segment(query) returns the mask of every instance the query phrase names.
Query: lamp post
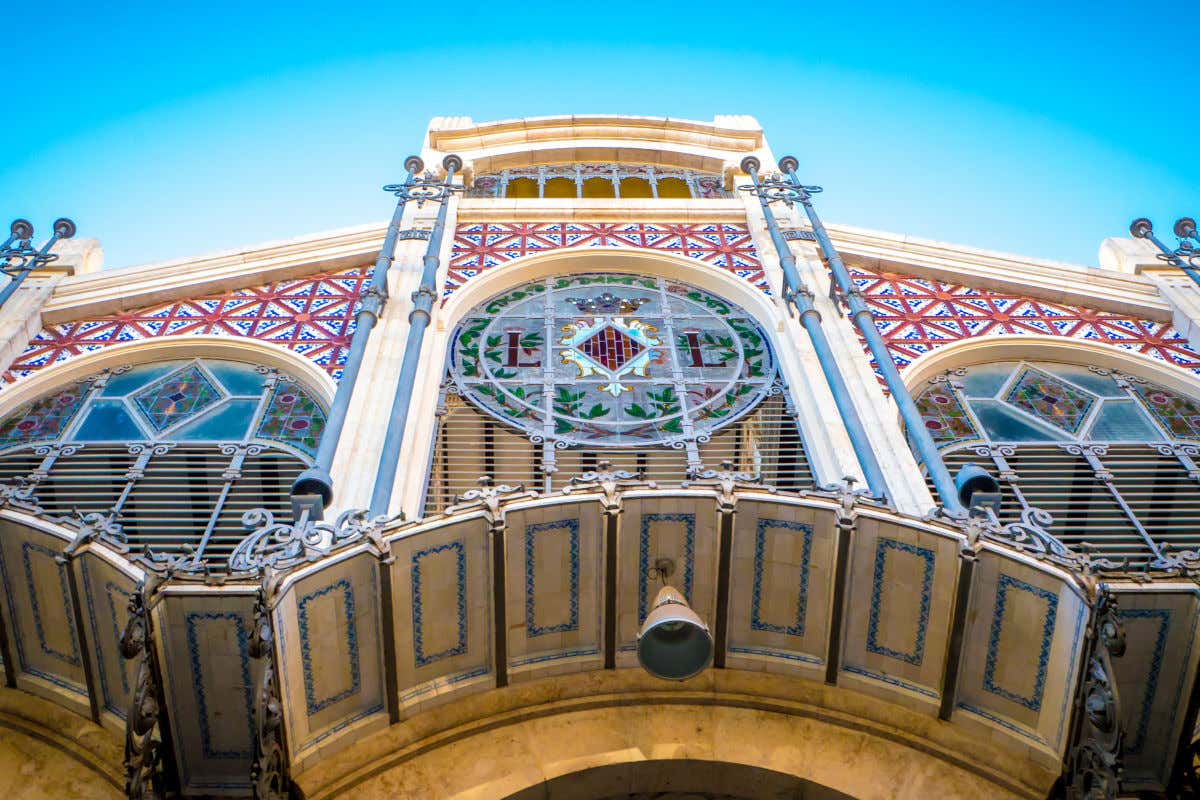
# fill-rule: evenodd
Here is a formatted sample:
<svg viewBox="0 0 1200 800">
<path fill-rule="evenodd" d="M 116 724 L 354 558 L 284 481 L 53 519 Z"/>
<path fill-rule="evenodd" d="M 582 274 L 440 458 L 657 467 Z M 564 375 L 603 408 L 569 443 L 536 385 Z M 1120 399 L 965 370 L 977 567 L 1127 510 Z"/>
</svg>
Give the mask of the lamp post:
<svg viewBox="0 0 1200 800">
<path fill-rule="evenodd" d="M 790 155 L 779 160 L 780 170 L 787 176 L 787 180 L 770 180 L 765 185 L 788 205 L 799 203 L 807 216 L 818 244 L 830 269 L 834 282 L 848 307 L 851 319 L 866 343 L 887 386 L 920 458 L 932 481 L 943 508 L 951 517 L 962 518 L 967 512 L 960 499 L 958 489 L 897 369 L 864 298 L 850 277 L 848 269 L 832 242 L 812 203 L 812 195 L 823 191 L 821 187 L 802 184 L 796 174 L 798 160 Z"/>
<path fill-rule="evenodd" d="M 26 220 L 20 218 L 11 223 L 9 236 L 0 247 L 0 272 L 9 278 L 7 285 L 0 292 L 0 308 L 16 292 L 30 272 L 40 268 L 53 261 L 59 257 L 49 252 L 59 240 L 72 238 L 76 232 L 75 222 L 67 218 L 58 218 L 53 225 L 53 236 L 39 249 L 34 248 L 31 241 L 34 234 L 33 225 Z"/>
<path fill-rule="evenodd" d="M 750 176 L 752 184 L 738 188 L 753 194 L 759 199 L 766 221 L 768 231 L 777 253 L 784 276 L 784 300 L 796 308 L 801 323 L 809 337 L 821 368 L 846 428 L 857 458 L 862 467 L 870 490 L 877 497 L 886 497 L 886 482 L 862 421 L 821 324 L 821 317 L 812 303 L 813 294 L 803 282 L 796 268 L 796 261 L 769 208 L 770 204 L 781 200 L 789 204 L 794 200 L 795 192 L 787 185 L 774 180 L 761 181 L 758 175 L 760 161 L 752 156 L 743 159 L 740 166 L 743 172 Z"/>
<path fill-rule="evenodd" d="M 382 190 L 393 193 L 398 199 L 376 262 L 369 287 L 363 292 L 349 351 L 312 466 L 298 475 L 291 489 L 295 517 L 299 518 L 303 510 L 308 510 L 310 519 L 320 520 L 333 495 L 333 486 L 330 472 L 370 336 L 388 296 L 387 274 L 393 260 L 400 227 L 407 202 L 412 199 L 421 204 L 430 197 L 436 182 L 429 176 L 417 179 L 416 174 L 424 169 L 424 161 L 414 154 L 403 162 L 408 175 L 403 183 L 385 185 Z"/>
<path fill-rule="evenodd" d="M 464 187 L 453 184 L 454 174 L 463 168 L 462 159 L 456 155 L 448 155 L 442 160 L 446 175 L 444 181 L 422 180 L 418 203 L 435 202 L 440 205 L 423 259 L 423 268 L 418 288 L 412 295 L 413 307 L 409 315 L 409 329 L 399 375 L 397 380 L 370 506 L 371 516 L 377 516 L 387 513 L 399 464 L 398 460 L 403 440 L 423 338 L 430 321 L 436 290 L 435 284 L 439 263 L 439 252 L 444 233 L 449 200 L 455 192 L 463 191 Z"/>
<path fill-rule="evenodd" d="M 1133 238 L 1146 239 L 1153 243 L 1161 252 L 1155 256 L 1171 266 L 1181 268 L 1195 283 L 1200 284 L 1200 237 L 1195 219 L 1190 217 L 1181 217 L 1174 223 L 1173 231 L 1180 244 L 1174 249 L 1169 249 L 1154 233 L 1151 221 L 1146 218 L 1138 218 L 1131 223 L 1129 230 Z"/>
</svg>

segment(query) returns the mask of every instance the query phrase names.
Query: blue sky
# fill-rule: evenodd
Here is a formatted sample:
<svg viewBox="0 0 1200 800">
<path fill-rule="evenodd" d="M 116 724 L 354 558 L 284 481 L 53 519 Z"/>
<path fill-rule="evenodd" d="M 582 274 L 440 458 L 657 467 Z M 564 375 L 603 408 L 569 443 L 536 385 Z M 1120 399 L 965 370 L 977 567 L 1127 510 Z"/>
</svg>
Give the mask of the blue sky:
<svg viewBox="0 0 1200 800">
<path fill-rule="evenodd" d="M 6 86 L 18 95 L 0 132 L 0 222 L 27 216 L 43 234 L 57 215 L 73 216 L 82 235 L 100 238 L 110 267 L 168 259 L 386 219 L 392 202 L 378 187 L 401 176 L 403 157 L 417 150 L 430 117 L 463 114 L 479 121 L 546 114 L 623 113 L 709 119 L 716 113 L 749 113 L 759 118 L 776 153 L 797 155 L 804 181 L 825 186 L 818 206 L 825 220 L 1092 265 L 1102 238 L 1122 234 L 1133 217 L 1149 214 L 1163 234 L 1180 214 L 1200 215 L 1200 168 L 1193 106 L 1200 51 L 1162 37 L 1188 21 L 1177 3 L 1025 3 L 993 8 L 863 2 L 845 6 L 772 3 L 421 4 L 339 5 L 325 3 L 75 4 L 69 1 L 50 8 L 25 3 L 12 28 L 28 36 L 5 60 Z"/>
</svg>

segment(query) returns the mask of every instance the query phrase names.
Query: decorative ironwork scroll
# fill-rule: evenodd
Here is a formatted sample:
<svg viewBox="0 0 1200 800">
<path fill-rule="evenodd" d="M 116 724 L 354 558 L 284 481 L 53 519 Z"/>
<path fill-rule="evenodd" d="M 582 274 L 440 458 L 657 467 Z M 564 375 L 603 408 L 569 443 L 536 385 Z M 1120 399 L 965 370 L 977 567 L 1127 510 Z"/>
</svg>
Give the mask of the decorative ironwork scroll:
<svg viewBox="0 0 1200 800">
<path fill-rule="evenodd" d="M 402 514 L 395 518 L 379 517 L 370 520 L 367 510 L 353 509 L 345 511 L 332 523 L 313 521 L 306 512 L 293 524 L 278 522 L 270 511 L 264 508 L 248 510 L 243 516 L 243 524 L 251 531 L 237 546 L 229 557 L 229 570 L 235 573 L 256 572 L 267 567 L 283 569 L 302 563 L 313 561 L 371 535 L 392 519 L 403 518 Z"/>
<path fill-rule="evenodd" d="M 1062 783 L 1068 800 L 1115 800 L 1120 790 L 1123 732 L 1119 694 L 1110 659 L 1124 655 L 1126 643 L 1116 598 L 1102 583 L 1097 591 L 1089 639 L 1085 653 L 1084 670 L 1076 699 L 1073 743 L 1068 751 Z"/>
<path fill-rule="evenodd" d="M 165 729 L 160 713 L 161 704 L 159 673 L 153 645 L 153 628 L 146 600 L 154 592 L 143 582 L 131 593 L 128 608 L 128 620 L 120 642 L 120 650 L 124 659 L 138 661 L 137 678 L 130 696 L 126 725 L 125 762 L 126 782 L 126 796 L 132 800 L 159 800 L 166 796 L 168 781 L 162 733 Z"/>
<path fill-rule="evenodd" d="M 248 651 L 251 657 L 263 662 L 262 673 L 255 690 L 254 711 L 254 756 L 250 774 L 254 800 L 287 800 L 291 795 L 287 761 L 283 744 L 283 712 L 276 670 L 273 643 L 273 627 L 266 597 L 266 590 L 260 588 L 254 609 L 254 626 L 250 637 Z"/>
</svg>

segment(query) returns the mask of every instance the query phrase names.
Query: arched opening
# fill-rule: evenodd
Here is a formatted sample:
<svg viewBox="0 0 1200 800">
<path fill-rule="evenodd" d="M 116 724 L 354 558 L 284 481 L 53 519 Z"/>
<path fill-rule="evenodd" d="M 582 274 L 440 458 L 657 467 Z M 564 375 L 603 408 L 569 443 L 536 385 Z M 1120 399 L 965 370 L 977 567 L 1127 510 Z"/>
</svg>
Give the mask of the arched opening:
<svg viewBox="0 0 1200 800">
<path fill-rule="evenodd" d="M 649 199 L 655 197 L 650 183 L 647 179 L 639 177 L 626 177 L 621 180 L 620 187 L 621 197 L 632 199 Z"/>
<path fill-rule="evenodd" d="M 615 198 L 616 194 L 615 186 L 611 178 L 605 177 L 598 177 L 585 179 L 582 184 L 582 197 L 592 199 Z"/>
<path fill-rule="evenodd" d="M 678 485 L 704 469 L 719 469 L 725 461 L 784 491 L 811 487 L 813 479 L 789 396 L 780 378 L 768 337 L 748 312 L 697 287 L 668 279 L 612 273 L 549 276 L 512 288 L 477 305 L 461 319 L 451 339 L 448 376 L 442 392 L 424 513 L 442 510 L 483 476 L 553 492 L 603 465 L 667 485 Z"/>
<path fill-rule="evenodd" d="M 539 197 L 539 189 L 538 182 L 532 178 L 522 177 L 510 179 L 507 183 L 505 193 L 505 197 L 512 198 L 522 199 Z"/>
<path fill-rule="evenodd" d="M 188 551 L 218 568 L 244 534 L 241 518 L 247 510 L 259 506 L 286 517 L 290 483 L 310 463 L 325 424 L 325 410 L 318 399 L 291 376 L 275 369 L 222 359 L 194 358 L 149 362 L 97 372 L 42 394 L 0 419 L 0 481 L 31 485 L 38 505 L 50 516 L 97 513 L 121 525 L 133 550 L 145 545 L 161 553 L 181 554 Z"/>
<path fill-rule="evenodd" d="M 1068 545 L 1127 569 L 1149 566 L 1168 551 L 1200 547 L 1200 501 L 1196 500 L 1200 451 L 1200 399 L 1187 392 L 1132 373 L 1140 365 L 1127 361 L 1128 373 L 1117 367 L 1074 364 L 1058 353 L 1030 349 L 1010 357 L 956 367 L 913 388 L 927 430 L 932 434 L 952 472 L 969 463 L 979 463 L 1000 479 L 1003 491 L 1001 521 L 1017 521 L 1029 508 L 1039 508 L 1054 516 L 1051 532 Z"/>
<path fill-rule="evenodd" d="M 686 759 L 664 759 L 601 766 L 557 777 L 542 784 L 509 795 L 505 800 L 666 800 L 854 800 L 850 795 L 792 775 L 742 764 Z"/>
<path fill-rule="evenodd" d="M 574 179 L 565 177 L 555 177 L 546 179 L 543 190 L 543 197 L 550 198 L 573 198 L 577 197 L 576 183 Z"/>
<path fill-rule="evenodd" d="M 657 182 L 658 197 L 666 199 L 687 199 L 692 197 L 691 189 L 685 180 L 678 178 L 660 178 Z"/>
</svg>

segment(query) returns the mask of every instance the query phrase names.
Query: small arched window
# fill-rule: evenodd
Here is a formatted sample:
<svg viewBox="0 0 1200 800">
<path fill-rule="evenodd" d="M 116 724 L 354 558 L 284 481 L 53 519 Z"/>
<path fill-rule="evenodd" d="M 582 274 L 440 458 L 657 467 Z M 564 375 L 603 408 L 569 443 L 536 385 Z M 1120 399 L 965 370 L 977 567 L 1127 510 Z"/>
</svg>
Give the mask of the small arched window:
<svg viewBox="0 0 1200 800">
<path fill-rule="evenodd" d="M 1054 531 L 1066 544 L 1136 564 L 1149 564 L 1167 548 L 1197 548 L 1200 538 L 1200 400 L 1142 378 L 1105 369 L 1056 362 L 1014 361 L 983 364 L 953 371 L 932 380 L 915 398 L 924 422 L 953 471 L 971 461 L 987 466 L 1001 480 L 1003 492 L 1002 518 L 1015 519 L 1029 506 L 1044 509 L 1055 517 Z"/>
<path fill-rule="evenodd" d="M 325 423 L 325 410 L 315 397 L 291 377 L 269 368 L 224 360 L 196 359 L 148 363 L 100 373 L 46 394 L 0 420 L 0 480 L 31 482 L 39 505 L 50 515 L 101 513 L 123 526 L 132 547 L 144 544 L 161 551 L 195 550 L 198 558 L 220 561 L 242 536 L 241 514 L 258 505 L 286 515 L 290 482 L 312 461 Z"/>
</svg>

